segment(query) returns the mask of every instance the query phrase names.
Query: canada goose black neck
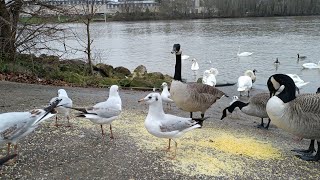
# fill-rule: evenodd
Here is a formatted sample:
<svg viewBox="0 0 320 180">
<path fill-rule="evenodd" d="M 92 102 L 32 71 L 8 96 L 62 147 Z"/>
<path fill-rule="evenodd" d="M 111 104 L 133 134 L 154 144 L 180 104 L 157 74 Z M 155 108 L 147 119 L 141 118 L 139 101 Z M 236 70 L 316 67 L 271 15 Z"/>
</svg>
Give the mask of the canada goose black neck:
<svg viewBox="0 0 320 180">
<path fill-rule="evenodd" d="M 181 55 L 182 53 L 180 49 L 180 44 L 174 44 L 173 47 L 172 53 L 175 53 L 176 57 L 175 71 L 174 74 L 174 80 L 182 81 L 181 70 Z"/>
<path fill-rule="evenodd" d="M 237 106 L 238 108 L 239 106 L 240 110 L 244 107 L 248 105 L 250 103 L 245 103 L 240 101 L 236 101 L 233 103 L 228 107 L 223 110 L 223 114 L 221 118 L 221 120 L 227 116 L 227 111 L 226 113 L 227 109 L 231 114 Z"/>
<path fill-rule="evenodd" d="M 296 97 L 295 92 L 296 94 L 296 87 L 293 80 L 288 76 L 284 74 L 273 74 L 268 80 L 267 85 L 268 83 L 268 88 L 270 92 L 271 95 L 271 93 L 275 94 L 275 92 L 274 91 L 279 89 L 282 84 L 284 87 L 284 89 L 277 95 L 276 96 L 282 100 L 285 103 L 289 102 L 295 99 Z"/>
</svg>

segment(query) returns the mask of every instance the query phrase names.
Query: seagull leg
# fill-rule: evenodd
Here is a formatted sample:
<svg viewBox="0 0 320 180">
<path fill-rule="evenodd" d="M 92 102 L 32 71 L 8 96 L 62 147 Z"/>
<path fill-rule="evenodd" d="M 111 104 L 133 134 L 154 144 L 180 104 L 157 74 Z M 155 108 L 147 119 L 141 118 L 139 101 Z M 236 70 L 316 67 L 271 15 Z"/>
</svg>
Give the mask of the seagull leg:
<svg viewBox="0 0 320 180">
<path fill-rule="evenodd" d="M 319 152 L 320 144 L 318 140 L 317 142 L 318 146 L 318 150 L 315 156 L 303 155 L 295 155 L 298 157 L 303 160 L 310 161 L 319 161 L 320 159 L 320 150 Z"/>
<path fill-rule="evenodd" d="M 10 154 L 10 149 L 11 143 L 8 143 L 7 146 L 7 156 L 11 155 Z"/>
<path fill-rule="evenodd" d="M 68 114 L 67 117 L 68 123 L 67 127 L 71 127 L 70 120 L 70 118 Z"/>
<path fill-rule="evenodd" d="M 114 138 L 112 131 L 112 127 L 110 123 L 110 139 L 114 139 Z"/>
<path fill-rule="evenodd" d="M 174 141 L 175 145 L 175 149 L 174 156 L 172 157 L 169 158 L 173 160 L 176 158 L 177 148 L 177 142 L 172 139 Z"/>
<path fill-rule="evenodd" d="M 55 125 L 56 127 L 60 126 L 58 123 L 58 116 L 56 114 L 56 118 Z"/>
<path fill-rule="evenodd" d="M 103 129 L 103 125 L 102 124 L 100 125 L 101 127 L 102 136 L 103 140 L 103 144 L 105 141 L 105 137 L 104 139 L 105 134 Z"/>
<path fill-rule="evenodd" d="M 294 149 L 290 151 L 292 151 L 303 155 L 308 156 L 312 155 L 313 152 L 315 152 L 314 144 L 315 140 L 313 138 L 310 142 L 309 148 L 307 150 L 299 149 Z"/>
<path fill-rule="evenodd" d="M 17 151 L 18 147 L 16 143 L 14 146 L 14 154 L 18 154 L 17 155 L 15 158 L 15 162 L 16 160 L 17 159 L 19 154 L 18 153 L 18 149 Z"/>
</svg>

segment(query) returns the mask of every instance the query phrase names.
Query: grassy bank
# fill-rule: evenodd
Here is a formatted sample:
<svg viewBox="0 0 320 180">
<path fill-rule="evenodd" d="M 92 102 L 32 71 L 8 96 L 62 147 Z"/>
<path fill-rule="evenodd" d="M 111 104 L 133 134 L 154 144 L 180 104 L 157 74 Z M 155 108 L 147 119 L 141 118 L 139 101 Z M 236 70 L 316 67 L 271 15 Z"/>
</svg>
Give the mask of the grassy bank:
<svg viewBox="0 0 320 180">
<path fill-rule="evenodd" d="M 101 63 L 93 66 L 94 71 L 93 75 L 89 74 L 89 70 L 88 64 L 80 60 L 61 60 L 55 56 L 41 55 L 39 58 L 33 55 L 23 54 L 19 54 L 15 61 L 9 61 L 4 59 L 0 59 L 0 80 L 5 80 L 9 81 L 30 83 L 39 84 L 45 84 L 69 86 L 88 87 L 103 87 L 115 84 L 125 87 L 138 87 L 159 88 L 163 82 L 171 82 L 171 77 L 167 75 L 164 75 L 159 72 L 148 73 L 145 67 L 141 66 L 132 72 L 128 69 L 124 67 L 115 67 Z"/>
</svg>

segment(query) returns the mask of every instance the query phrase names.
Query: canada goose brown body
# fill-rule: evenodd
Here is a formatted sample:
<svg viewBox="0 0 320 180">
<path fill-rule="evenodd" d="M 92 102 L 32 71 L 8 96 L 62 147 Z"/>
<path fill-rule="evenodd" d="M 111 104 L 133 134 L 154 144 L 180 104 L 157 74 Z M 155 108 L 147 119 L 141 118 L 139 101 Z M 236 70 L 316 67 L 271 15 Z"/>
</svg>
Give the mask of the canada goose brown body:
<svg viewBox="0 0 320 180">
<path fill-rule="evenodd" d="M 199 83 L 183 83 L 181 80 L 181 52 L 179 44 L 175 44 L 172 51 L 176 56 L 176 61 L 174 78 L 171 84 L 170 91 L 171 97 L 179 108 L 185 111 L 190 112 L 192 118 L 192 112 L 196 112 L 200 111 L 203 119 L 204 114 L 207 109 L 225 94 L 225 93 L 221 91 L 214 87 L 207 85 Z"/>
</svg>

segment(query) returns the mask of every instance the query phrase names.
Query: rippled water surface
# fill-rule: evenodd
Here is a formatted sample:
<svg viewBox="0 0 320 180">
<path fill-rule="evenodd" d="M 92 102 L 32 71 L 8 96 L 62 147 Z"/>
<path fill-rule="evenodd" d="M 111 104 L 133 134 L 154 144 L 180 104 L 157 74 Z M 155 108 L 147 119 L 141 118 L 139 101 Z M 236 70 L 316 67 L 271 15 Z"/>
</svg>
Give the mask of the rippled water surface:
<svg viewBox="0 0 320 180">
<path fill-rule="evenodd" d="M 158 71 L 173 76 L 174 70 L 175 56 L 170 53 L 173 43 L 180 43 L 184 55 L 188 55 L 192 58 L 196 58 L 200 67 L 197 77 L 201 77 L 204 70 L 214 67 L 220 71 L 216 81 L 222 81 L 227 80 L 236 82 L 238 77 L 247 69 L 255 69 L 258 71 L 257 76 L 257 81 L 254 86 L 260 88 L 267 89 L 266 82 L 269 76 L 275 73 L 288 73 L 297 74 L 305 81 L 311 82 L 301 90 L 304 92 L 315 92 L 320 85 L 320 70 L 302 70 L 302 63 L 311 62 L 317 63 L 320 59 L 320 16 L 315 16 L 311 17 L 287 17 L 265 18 L 230 18 L 200 20 L 158 21 L 92 23 L 92 34 L 96 63 L 102 62 L 116 66 L 124 66 L 132 70 L 139 65 L 142 64 L 146 66 L 149 72 Z M 192 59 L 184 61 L 182 75 L 190 81 L 194 81 L 193 73 L 190 68 Z M 241 46 L 241 51 L 247 51 L 255 53 L 250 57 L 237 58 L 238 46 Z M 65 24 L 80 34 L 85 31 L 85 27 L 80 24 Z M 66 42 L 68 46 L 76 47 L 80 47 L 77 41 L 70 39 Z M 302 61 L 297 61 L 297 52 L 308 57 Z M 85 57 L 84 54 L 78 53 L 65 58 Z M 280 65 L 277 70 L 273 63 L 279 57 Z"/>
</svg>

